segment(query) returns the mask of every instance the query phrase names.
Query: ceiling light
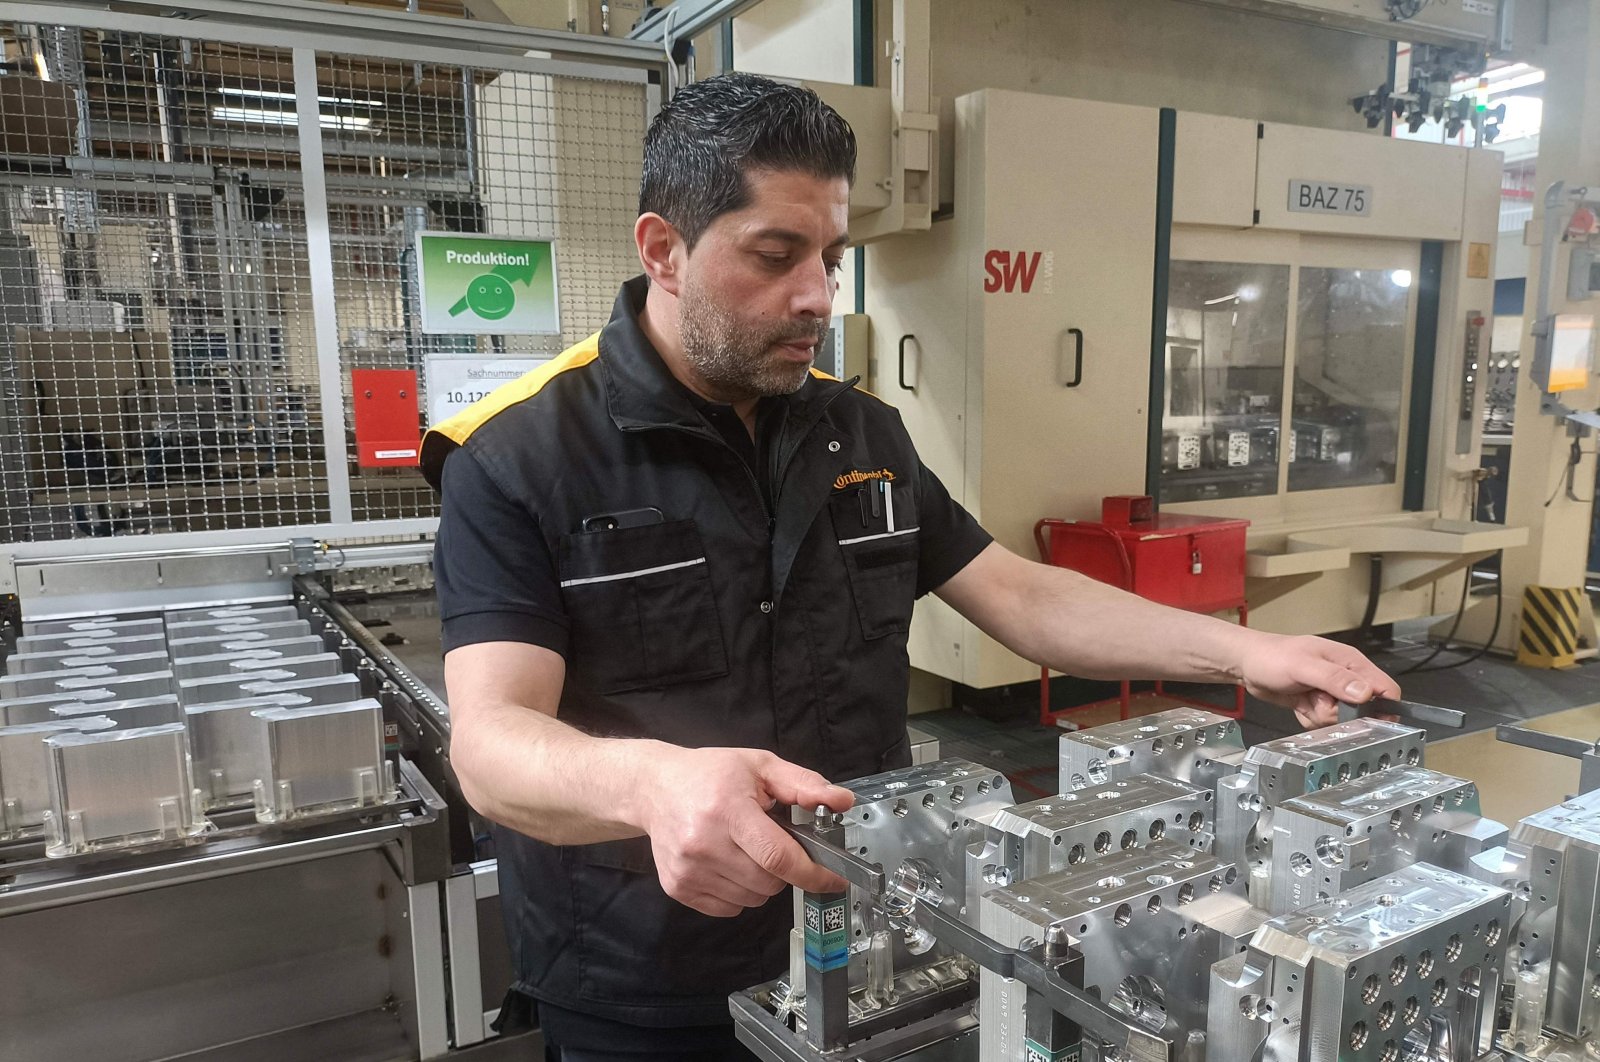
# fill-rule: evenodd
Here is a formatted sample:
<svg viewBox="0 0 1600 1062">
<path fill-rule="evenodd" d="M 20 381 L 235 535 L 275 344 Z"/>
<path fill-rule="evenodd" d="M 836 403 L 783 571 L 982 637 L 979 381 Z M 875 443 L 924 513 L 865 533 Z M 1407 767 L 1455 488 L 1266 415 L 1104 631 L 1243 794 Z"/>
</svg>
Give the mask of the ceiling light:
<svg viewBox="0 0 1600 1062">
<path fill-rule="evenodd" d="M 1389 276 L 1391 283 L 1400 288 L 1409 288 L 1413 280 L 1413 276 L 1411 270 L 1401 269 L 1390 271 Z"/>
<path fill-rule="evenodd" d="M 1215 305 L 1226 302 L 1235 301 L 1240 298 L 1240 294 L 1236 292 L 1221 297 L 1205 300 L 1204 305 Z"/>
<path fill-rule="evenodd" d="M 224 106 L 212 107 L 211 115 L 215 120 L 281 126 L 298 126 L 297 114 L 293 111 Z M 321 128 L 328 129 L 365 130 L 371 126 L 371 118 L 364 117 L 321 113 L 319 117 Z"/>
<path fill-rule="evenodd" d="M 220 94 L 261 100 L 290 101 L 296 100 L 296 94 L 292 92 L 231 86 L 224 86 L 217 90 Z M 318 95 L 319 103 L 381 109 L 386 105 L 377 99 Z"/>
<path fill-rule="evenodd" d="M 41 50 L 34 53 L 34 59 L 37 72 L 40 79 L 47 82 L 52 80 L 45 55 Z"/>
</svg>

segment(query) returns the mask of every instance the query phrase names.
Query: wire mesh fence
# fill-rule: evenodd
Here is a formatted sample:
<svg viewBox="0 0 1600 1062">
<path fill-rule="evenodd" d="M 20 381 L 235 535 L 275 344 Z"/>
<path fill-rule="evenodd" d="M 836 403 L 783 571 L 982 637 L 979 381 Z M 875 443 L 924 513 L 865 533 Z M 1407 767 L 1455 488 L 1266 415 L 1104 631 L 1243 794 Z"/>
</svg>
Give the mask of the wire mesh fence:
<svg viewBox="0 0 1600 1062">
<path fill-rule="evenodd" d="M 327 453 L 344 454 L 353 519 L 365 522 L 433 516 L 436 505 L 402 444 L 376 462 L 357 438 L 369 425 L 352 380 L 373 370 L 404 374 L 385 407 L 385 433 L 415 442 L 426 423 L 472 396 L 429 384 L 460 378 L 462 366 L 495 365 L 491 380 L 524 370 L 603 325 L 618 284 L 636 269 L 630 248 L 647 88 L 639 83 L 375 58 L 330 49 L 315 54 L 316 86 L 297 86 L 291 49 L 27 24 L 0 25 L 0 542 L 326 524 L 333 514 Z M 423 329 L 417 237 L 422 232 L 553 240 L 560 310 L 560 334 L 439 333 Z M 325 203 L 307 196 L 300 119 L 317 115 Z M 330 247 L 332 290 L 313 282 L 313 246 Z M 325 412 L 342 402 L 345 438 L 325 450 Z M 331 305 L 336 339 L 317 329 L 318 309 Z M 326 387 L 323 364 L 337 359 L 339 394 Z M 326 225 L 326 244 L 307 238 Z"/>
</svg>

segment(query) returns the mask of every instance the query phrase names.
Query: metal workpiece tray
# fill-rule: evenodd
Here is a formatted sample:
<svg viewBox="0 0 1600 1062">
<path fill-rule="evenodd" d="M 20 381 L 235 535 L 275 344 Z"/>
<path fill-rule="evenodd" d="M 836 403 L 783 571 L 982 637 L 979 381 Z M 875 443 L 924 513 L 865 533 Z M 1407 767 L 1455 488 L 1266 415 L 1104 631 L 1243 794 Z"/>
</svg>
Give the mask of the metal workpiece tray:
<svg viewBox="0 0 1600 1062">
<path fill-rule="evenodd" d="M 296 708 L 261 708 L 252 714 L 261 730 L 266 754 L 266 772 L 254 781 L 255 814 L 262 822 L 275 822 L 351 808 L 387 803 L 397 797 L 391 762 L 384 758 L 383 711 L 378 700 L 369 699 L 345 704 Z"/>
<path fill-rule="evenodd" d="M 24 913 L 272 867 L 301 863 L 355 851 L 383 849 L 407 885 L 440 879 L 449 873 L 448 836 L 444 801 L 410 762 L 402 758 L 397 763 L 398 796 L 392 803 L 274 824 L 258 822 L 251 808 L 212 813 L 210 831 L 199 836 L 127 849 L 83 852 L 56 858 L 47 857 L 43 840 L 0 843 L 0 918 Z"/>
<path fill-rule="evenodd" d="M 64 731 L 45 738 L 49 761 L 50 807 L 45 817 L 46 855 L 56 857 L 103 849 L 132 847 L 154 841 L 181 840 L 198 835 L 208 828 L 193 786 L 186 731 L 182 722 L 154 726 L 93 732 Z"/>
</svg>

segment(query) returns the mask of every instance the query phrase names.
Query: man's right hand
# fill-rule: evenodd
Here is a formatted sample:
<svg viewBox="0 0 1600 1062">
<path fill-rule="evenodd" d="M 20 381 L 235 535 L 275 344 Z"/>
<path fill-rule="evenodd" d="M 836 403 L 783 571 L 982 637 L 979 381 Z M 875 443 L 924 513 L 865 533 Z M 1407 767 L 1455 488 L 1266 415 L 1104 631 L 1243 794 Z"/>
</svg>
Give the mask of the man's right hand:
<svg viewBox="0 0 1600 1062">
<path fill-rule="evenodd" d="M 838 813 L 850 809 L 854 795 L 813 772 L 761 750 L 726 748 L 688 749 L 658 745 L 661 755 L 652 769 L 649 788 L 640 796 L 650 802 L 643 815 L 662 886 L 670 897 L 709 916 L 732 917 L 745 908 L 758 907 L 790 885 L 812 892 L 842 892 L 847 883 L 810 860 L 796 841 L 767 814 L 774 805 L 826 806 Z"/>
</svg>

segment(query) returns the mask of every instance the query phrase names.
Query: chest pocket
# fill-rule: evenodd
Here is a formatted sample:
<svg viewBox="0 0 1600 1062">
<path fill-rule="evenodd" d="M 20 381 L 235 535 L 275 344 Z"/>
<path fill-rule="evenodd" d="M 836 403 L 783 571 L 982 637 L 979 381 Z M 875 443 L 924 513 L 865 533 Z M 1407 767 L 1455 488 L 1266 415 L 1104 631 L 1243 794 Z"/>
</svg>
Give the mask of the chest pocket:
<svg viewBox="0 0 1600 1062">
<path fill-rule="evenodd" d="M 871 640 L 908 632 L 915 600 L 916 582 L 920 549 L 916 513 L 908 496 L 896 495 L 892 511 L 870 505 L 871 493 L 879 484 L 871 480 L 859 487 L 836 492 L 829 500 L 830 513 L 864 639 Z"/>
<path fill-rule="evenodd" d="M 560 542 L 559 559 L 562 595 L 571 624 L 572 644 L 569 663 L 579 678 L 602 695 L 719 677 L 728 673 L 728 660 L 704 546 L 694 521 L 684 520 L 653 525 L 568 535 Z"/>
</svg>

